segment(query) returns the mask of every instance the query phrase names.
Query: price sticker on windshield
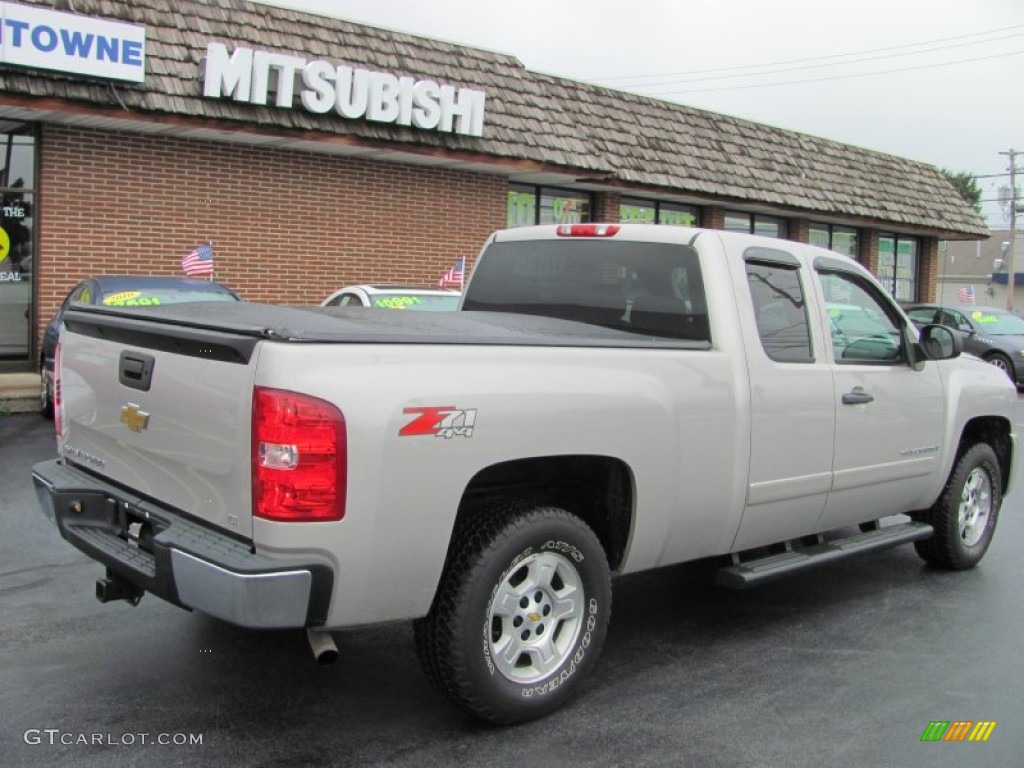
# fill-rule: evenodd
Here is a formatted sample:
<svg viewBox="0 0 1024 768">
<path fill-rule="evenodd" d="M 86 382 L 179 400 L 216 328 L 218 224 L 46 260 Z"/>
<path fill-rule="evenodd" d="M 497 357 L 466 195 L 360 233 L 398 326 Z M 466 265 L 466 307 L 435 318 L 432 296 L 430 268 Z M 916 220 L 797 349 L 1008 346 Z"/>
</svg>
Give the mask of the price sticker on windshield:
<svg viewBox="0 0 1024 768">
<path fill-rule="evenodd" d="M 377 307 L 392 309 L 405 309 L 412 305 L 421 304 L 419 297 L 413 296 L 389 296 L 375 299 L 373 304 Z"/>
<path fill-rule="evenodd" d="M 125 291 L 105 297 L 102 301 L 103 305 L 113 307 L 140 306 L 157 306 L 161 304 L 160 298 L 154 297 L 143 297 L 140 291 Z"/>
</svg>

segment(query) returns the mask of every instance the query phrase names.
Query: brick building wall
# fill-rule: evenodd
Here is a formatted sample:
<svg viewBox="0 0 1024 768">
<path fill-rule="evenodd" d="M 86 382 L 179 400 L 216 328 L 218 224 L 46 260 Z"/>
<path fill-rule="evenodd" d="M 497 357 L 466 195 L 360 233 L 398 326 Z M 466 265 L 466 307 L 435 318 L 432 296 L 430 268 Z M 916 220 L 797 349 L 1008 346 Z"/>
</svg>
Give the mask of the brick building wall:
<svg viewBox="0 0 1024 768">
<path fill-rule="evenodd" d="M 620 219 L 620 213 L 621 195 L 617 193 L 608 192 L 610 193 L 599 193 L 595 195 L 595 209 L 593 213 L 592 220 L 596 222 L 618 222 Z"/>
<path fill-rule="evenodd" d="M 787 239 L 801 243 L 809 243 L 810 237 L 809 233 L 810 227 L 810 222 L 805 219 L 793 218 L 788 220 L 787 233 Z"/>
<path fill-rule="evenodd" d="M 918 300 L 924 302 L 934 302 L 936 298 L 937 274 L 939 260 L 938 239 L 930 237 L 926 237 L 921 240 L 922 249 L 919 260 L 918 290 L 919 290 Z"/>
<path fill-rule="evenodd" d="M 180 258 L 201 242 L 214 242 L 216 277 L 248 300 L 315 305 L 340 286 L 364 282 L 434 283 L 461 255 L 473 259 L 489 232 L 505 226 L 507 179 L 500 176 L 194 140 L 44 125 L 40 145 L 37 250 L 40 324 L 44 326 L 76 281 L 92 275 L 122 273 L 181 275 Z"/>
<path fill-rule="evenodd" d="M 878 274 L 879 236 L 877 231 L 866 229 L 859 230 L 860 250 L 860 263 L 874 275 Z"/>
</svg>

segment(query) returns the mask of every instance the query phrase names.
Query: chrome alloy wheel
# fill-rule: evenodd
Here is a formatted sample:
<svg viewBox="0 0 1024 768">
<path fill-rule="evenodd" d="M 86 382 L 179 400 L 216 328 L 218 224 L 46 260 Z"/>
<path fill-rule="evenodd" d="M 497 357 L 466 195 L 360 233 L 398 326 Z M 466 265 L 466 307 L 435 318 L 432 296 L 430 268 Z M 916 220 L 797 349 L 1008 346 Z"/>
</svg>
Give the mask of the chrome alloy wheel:
<svg viewBox="0 0 1024 768">
<path fill-rule="evenodd" d="M 584 622 L 585 596 L 580 576 L 572 561 L 560 554 L 552 552 L 541 552 L 527 557 L 510 570 L 494 594 L 488 607 L 490 656 L 503 676 L 514 683 L 529 684 L 541 680 L 559 668 L 571 653 Z"/>
<path fill-rule="evenodd" d="M 982 467 L 977 467 L 972 470 L 963 486 L 958 514 L 958 527 L 960 537 L 964 545 L 970 547 L 976 545 L 984 534 L 992 508 L 992 493 L 991 480 L 987 472 Z"/>
</svg>

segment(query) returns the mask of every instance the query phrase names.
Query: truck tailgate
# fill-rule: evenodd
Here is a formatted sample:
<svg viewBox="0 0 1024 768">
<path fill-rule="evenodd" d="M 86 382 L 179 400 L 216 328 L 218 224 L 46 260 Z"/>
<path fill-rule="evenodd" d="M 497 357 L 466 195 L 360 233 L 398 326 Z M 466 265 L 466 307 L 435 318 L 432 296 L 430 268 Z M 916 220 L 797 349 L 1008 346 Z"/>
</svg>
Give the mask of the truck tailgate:
<svg viewBox="0 0 1024 768">
<path fill-rule="evenodd" d="M 60 451 L 67 460 L 163 504 L 248 539 L 252 539 L 250 442 L 252 389 L 256 341 L 214 332 L 153 324 L 151 328 L 110 317 L 91 317 L 69 314 L 61 341 L 60 374 L 63 397 Z"/>
</svg>

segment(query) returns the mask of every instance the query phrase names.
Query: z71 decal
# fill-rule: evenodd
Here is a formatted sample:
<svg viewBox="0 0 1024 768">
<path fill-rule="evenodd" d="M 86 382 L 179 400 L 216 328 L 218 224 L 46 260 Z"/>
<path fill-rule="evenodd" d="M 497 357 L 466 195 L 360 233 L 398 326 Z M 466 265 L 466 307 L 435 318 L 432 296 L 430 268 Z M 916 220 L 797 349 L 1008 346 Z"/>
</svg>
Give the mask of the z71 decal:
<svg viewBox="0 0 1024 768">
<path fill-rule="evenodd" d="M 416 416 L 399 431 L 399 437 L 418 436 L 431 436 L 449 439 L 458 436 L 472 438 L 476 416 L 476 409 L 458 409 L 453 406 L 436 406 L 432 407 L 411 407 L 403 409 L 403 414 Z"/>
</svg>

